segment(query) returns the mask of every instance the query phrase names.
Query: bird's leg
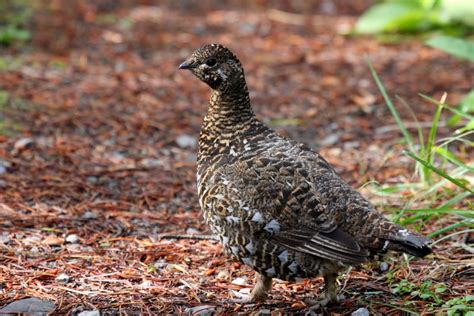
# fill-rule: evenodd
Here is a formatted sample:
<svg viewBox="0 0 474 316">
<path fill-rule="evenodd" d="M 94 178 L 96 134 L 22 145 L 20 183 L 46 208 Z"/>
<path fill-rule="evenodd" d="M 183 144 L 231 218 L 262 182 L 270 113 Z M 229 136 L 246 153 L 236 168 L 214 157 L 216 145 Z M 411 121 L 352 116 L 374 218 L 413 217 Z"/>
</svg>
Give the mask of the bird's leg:
<svg viewBox="0 0 474 316">
<path fill-rule="evenodd" d="M 236 303 L 241 303 L 245 304 L 252 303 L 265 300 L 265 299 L 270 291 L 272 286 L 272 278 L 264 276 L 256 271 L 256 283 L 251 292 L 249 297 L 238 299 L 233 299 L 229 301 Z"/>
<path fill-rule="evenodd" d="M 334 274 L 330 274 L 324 275 L 325 286 L 324 287 L 324 293 L 321 298 L 315 301 L 314 300 L 310 301 L 308 301 L 308 304 L 313 305 L 309 307 L 310 312 L 318 309 L 324 307 L 330 303 L 333 303 L 338 301 L 336 281 L 337 277 L 337 274 L 332 273 Z"/>
<path fill-rule="evenodd" d="M 269 292 L 270 292 L 272 285 L 272 278 L 270 277 L 263 276 L 263 275 L 257 272 L 256 275 L 256 283 L 250 295 L 250 298 L 254 301 L 262 301 L 267 297 Z"/>
</svg>

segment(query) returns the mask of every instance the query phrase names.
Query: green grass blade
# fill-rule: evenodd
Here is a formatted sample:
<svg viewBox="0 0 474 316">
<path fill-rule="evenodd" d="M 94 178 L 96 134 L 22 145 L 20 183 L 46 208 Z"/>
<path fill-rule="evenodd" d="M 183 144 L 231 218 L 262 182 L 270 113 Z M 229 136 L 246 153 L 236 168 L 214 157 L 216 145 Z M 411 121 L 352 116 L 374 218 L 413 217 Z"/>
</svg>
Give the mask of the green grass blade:
<svg viewBox="0 0 474 316">
<path fill-rule="evenodd" d="M 439 121 L 443 107 L 440 105 L 438 105 L 435 115 L 433 119 L 427 143 L 426 154 L 425 159 L 428 163 L 432 164 L 433 160 L 433 147 L 435 142 L 438 126 Z M 444 94 L 442 98 L 442 104 L 446 98 L 446 94 Z"/>
<path fill-rule="evenodd" d="M 453 197 L 438 207 L 439 209 L 443 209 L 450 208 L 455 205 L 459 203 L 463 200 L 471 195 L 471 193 L 469 192 L 464 192 L 459 194 L 458 194 Z"/>
<path fill-rule="evenodd" d="M 431 218 L 432 216 L 433 215 L 420 214 L 416 215 L 410 216 L 404 219 L 397 222 L 399 224 L 403 226 L 406 226 L 414 223 L 419 220 L 422 220 L 423 222 Z"/>
<path fill-rule="evenodd" d="M 403 191 L 419 189 L 422 186 L 418 183 L 400 183 L 402 184 L 398 184 L 387 186 L 386 185 L 382 186 L 378 185 L 373 187 L 373 193 L 383 196 L 398 194 Z"/>
<path fill-rule="evenodd" d="M 474 193 L 474 191 L 469 188 L 463 183 L 457 179 L 453 178 L 441 170 L 424 160 L 413 153 L 408 151 L 404 151 L 404 153 L 421 164 L 427 168 L 431 170 L 452 183 L 461 188 L 472 193 Z"/>
<path fill-rule="evenodd" d="M 416 115 L 412 109 L 405 100 L 398 95 L 395 95 L 396 99 L 405 107 L 413 118 L 414 122 L 415 122 L 418 134 L 418 138 L 420 146 L 421 155 L 424 156 L 425 148 L 425 144 L 424 140 L 423 131 L 416 116 Z"/>
<path fill-rule="evenodd" d="M 430 196 L 432 193 L 437 192 L 440 188 L 444 187 L 449 180 L 445 178 L 442 178 L 441 180 L 434 184 L 427 190 L 422 194 L 420 194 L 420 197 L 426 196 Z M 458 167 L 450 172 L 451 177 L 454 178 L 459 178 L 464 176 L 468 171 L 467 169 Z"/>
<path fill-rule="evenodd" d="M 435 231 L 428 234 L 427 236 L 428 238 L 432 238 L 439 235 L 443 234 L 458 228 L 461 227 L 469 225 L 471 221 L 460 221 L 462 222 L 455 223 L 447 226 Z"/>
<path fill-rule="evenodd" d="M 367 57 L 366 62 L 368 65 L 371 73 L 375 81 L 378 88 L 382 94 L 387 105 L 390 111 L 402 133 L 411 151 L 414 151 L 414 145 L 413 140 L 401 119 L 399 114 L 397 110 L 393 104 L 382 83 L 371 63 Z"/>
<path fill-rule="evenodd" d="M 460 231 L 457 231 L 441 238 L 437 240 L 431 244 L 432 246 L 441 242 L 454 236 L 466 233 L 469 233 L 474 232 L 474 229 L 470 229 L 472 228 Z"/>
<path fill-rule="evenodd" d="M 409 209 L 405 210 L 405 212 L 409 212 L 417 214 L 435 215 L 450 214 L 457 215 L 468 218 L 474 219 L 474 212 L 471 210 L 467 210 L 455 209 L 447 208 L 443 209 L 437 208 L 433 209 L 429 208 L 424 208 L 426 209 Z"/>
<path fill-rule="evenodd" d="M 450 111 L 463 117 L 470 120 L 474 120 L 474 116 L 471 115 L 467 113 L 463 112 L 458 109 L 452 107 L 446 104 L 443 104 L 438 101 L 437 100 L 423 94 L 419 93 L 420 96 L 425 99 L 430 101 L 435 104 L 439 106 L 442 106 Z"/>
<path fill-rule="evenodd" d="M 454 136 L 443 138 L 439 140 L 439 142 L 443 142 L 438 146 L 440 147 L 444 147 L 451 143 L 451 142 L 458 141 L 474 146 L 474 143 L 469 141 L 468 139 L 465 139 L 465 137 L 470 135 L 474 134 L 474 131 L 468 131 L 461 133 Z"/>
<path fill-rule="evenodd" d="M 455 155 L 444 148 L 435 146 L 434 149 L 435 153 L 436 152 L 443 157 L 454 164 L 462 168 L 464 168 L 472 172 L 474 172 L 474 167 L 465 164 L 456 157 L 456 155 Z"/>
</svg>

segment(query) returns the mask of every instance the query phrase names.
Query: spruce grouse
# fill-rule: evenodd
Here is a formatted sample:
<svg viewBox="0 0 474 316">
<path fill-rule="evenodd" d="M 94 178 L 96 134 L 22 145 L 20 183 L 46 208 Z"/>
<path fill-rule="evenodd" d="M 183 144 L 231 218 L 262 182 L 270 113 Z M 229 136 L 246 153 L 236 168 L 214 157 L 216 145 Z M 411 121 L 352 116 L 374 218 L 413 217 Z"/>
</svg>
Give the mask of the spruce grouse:
<svg viewBox="0 0 474 316">
<path fill-rule="evenodd" d="M 348 266 L 364 263 L 375 254 L 393 250 L 421 257 L 431 253 L 426 238 L 417 235 L 391 222 L 382 215 L 360 194 L 348 185 L 322 156 L 300 143 L 280 136 L 256 118 L 252 110 L 243 68 L 236 56 L 227 48 L 218 44 L 210 44 L 197 49 L 179 68 L 189 70 L 212 89 L 212 94 L 199 139 L 197 180 L 199 199 L 206 223 L 219 238 L 227 252 L 257 272 L 256 283 L 249 298 L 249 302 L 263 300 L 271 289 L 272 278 L 287 280 L 323 276 L 325 281 L 325 293 L 319 306 L 336 300 L 336 276 Z"/>
</svg>

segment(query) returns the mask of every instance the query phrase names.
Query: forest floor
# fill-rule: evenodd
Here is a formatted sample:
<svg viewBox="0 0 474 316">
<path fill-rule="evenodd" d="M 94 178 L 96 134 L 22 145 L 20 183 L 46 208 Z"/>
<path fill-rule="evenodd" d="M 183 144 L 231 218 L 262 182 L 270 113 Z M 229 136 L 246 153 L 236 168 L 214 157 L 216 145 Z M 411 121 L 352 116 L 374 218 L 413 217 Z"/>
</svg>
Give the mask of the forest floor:
<svg viewBox="0 0 474 316">
<path fill-rule="evenodd" d="M 448 93 L 447 103 L 456 105 L 472 86 L 472 66 L 424 45 L 420 40 L 405 38 L 395 43 L 382 43 L 373 38 L 341 35 L 350 30 L 359 15 L 370 5 L 370 1 L 323 1 L 308 10 L 309 14 L 287 13 L 285 6 L 266 9 L 257 6 L 217 5 L 218 1 L 203 1 L 201 5 L 185 5 L 165 0 L 160 6 L 131 5 L 129 1 L 70 1 L 66 7 L 56 3 L 34 15 L 33 38 L 27 47 L 3 49 L 0 54 L 0 250 L 0 306 L 32 296 L 55 303 L 55 314 L 74 314 L 88 310 L 99 310 L 105 314 L 213 313 L 304 312 L 306 299 L 320 295 L 323 281 L 318 278 L 295 284 L 276 280 L 270 298 L 263 304 L 244 305 L 227 302 L 252 287 L 253 271 L 227 257 L 216 241 L 160 239 L 160 233 L 207 233 L 200 212 L 195 184 L 197 141 L 210 90 L 189 73 L 177 70 L 178 64 L 204 43 L 220 42 L 232 49 L 240 58 L 245 68 L 256 115 L 284 135 L 302 141 L 319 151 L 351 185 L 359 189 L 386 213 L 403 206 L 402 199 L 379 195 L 366 183 L 407 184 L 414 180 L 414 162 L 402 154 L 401 135 L 370 74 L 364 55 L 369 57 L 391 95 L 398 94 L 408 102 L 421 122 L 429 127 L 436 107 L 417 96 L 420 92 L 438 99 L 444 91 Z M 345 301 L 325 308 L 327 313 L 348 314 L 362 307 L 379 314 L 399 314 L 406 310 L 419 313 L 445 310 L 447 301 L 464 297 L 474 291 L 474 260 L 461 234 L 435 244 L 434 254 L 420 260 L 392 254 L 373 263 L 354 268 L 339 279 Z M 448 216 L 442 221 L 422 222 L 409 227 L 425 234 L 458 220 Z M 440 200 L 418 201 L 419 208 L 444 202 Z M 408 111 L 400 109 L 404 120 L 413 121 Z M 449 135 L 450 129 L 441 124 L 440 135 Z M 467 208 L 467 202 L 460 201 L 459 208 Z"/>
</svg>

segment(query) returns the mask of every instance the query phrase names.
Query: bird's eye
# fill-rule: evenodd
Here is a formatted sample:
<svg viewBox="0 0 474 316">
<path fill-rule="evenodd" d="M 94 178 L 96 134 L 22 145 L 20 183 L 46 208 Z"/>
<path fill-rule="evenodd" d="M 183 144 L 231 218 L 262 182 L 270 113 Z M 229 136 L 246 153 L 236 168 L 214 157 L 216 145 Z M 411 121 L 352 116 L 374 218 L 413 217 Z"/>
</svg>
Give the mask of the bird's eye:
<svg viewBox="0 0 474 316">
<path fill-rule="evenodd" d="M 215 66 L 217 62 L 215 58 L 210 58 L 206 60 L 206 65 L 210 67 L 211 67 Z"/>
</svg>

